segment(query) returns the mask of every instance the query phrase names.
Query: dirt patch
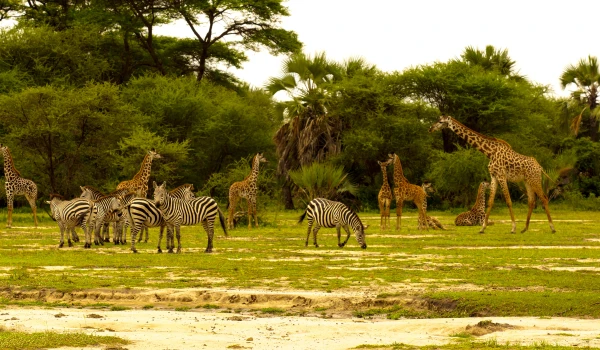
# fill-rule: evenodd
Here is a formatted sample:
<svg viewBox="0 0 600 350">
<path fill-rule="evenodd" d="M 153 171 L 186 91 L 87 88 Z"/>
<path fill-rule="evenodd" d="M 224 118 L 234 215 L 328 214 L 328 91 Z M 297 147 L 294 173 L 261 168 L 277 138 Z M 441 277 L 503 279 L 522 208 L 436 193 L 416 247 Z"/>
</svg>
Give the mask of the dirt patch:
<svg viewBox="0 0 600 350">
<path fill-rule="evenodd" d="M 466 333 L 479 337 L 490 333 L 503 331 L 507 329 L 515 329 L 518 327 L 505 323 L 495 323 L 490 320 L 481 321 L 474 325 L 470 325 L 466 326 Z"/>
</svg>

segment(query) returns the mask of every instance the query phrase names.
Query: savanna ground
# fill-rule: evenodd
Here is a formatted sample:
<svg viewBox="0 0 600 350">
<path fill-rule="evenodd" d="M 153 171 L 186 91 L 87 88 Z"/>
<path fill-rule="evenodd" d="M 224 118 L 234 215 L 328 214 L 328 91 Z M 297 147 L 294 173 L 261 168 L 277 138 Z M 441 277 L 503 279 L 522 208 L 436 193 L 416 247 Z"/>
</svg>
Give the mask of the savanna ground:
<svg viewBox="0 0 600 350">
<path fill-rule="evenodd" d="M 34 230 L 29 209 L 24 207 L 15 215 L 13 229 L 5 229 L 6 211 L 0 211 L 0 348 L 16 349 L 64 347 L 114 349 L 319 349 L 378 348 L 385 349 L 600 348 L 600 212 L 574 211 L 556 204 L 551 207 L 557 233 L 552 235 L 541 207 L 535 210 L 529 232 L 511 234 L 508 212 L 500 203 L 490 217 L 496 223 L 479 235 L 479 227 L 454 227 L 455 212 L 430 212 L 447 226 L 447 231 L 417 231 L 415 211 L 405 210 L 401 231 L 380 230 L 377 212 L 359 213 L 367 225 L 367 250 L 361 250 L 352 235 L 346 248 L 338 248 L 335 229 L 320 229 L 319 248 L 304 246 L 306 223 L 296 224 L 300 213 L 275 210 L 261 212 L 261 228 L 250 230 L 240 224 L 226 239 L 221 228 L 217 227 L 214 253 L 205 255 L 206 235 L 200 226 L 182 229 L 183 254 L 156 254 L 158 229 L 151 229 L 149 242 L 136 245 L 140 254 L 132 254 L 128 247 L 110 243 L 84 250 L 81 241 L 73 247 L 58 248 L 58 226 L 40 209 L 41 226 Z M 522 228 L 527 208 L 517 206 L 518 231 Z"/>
</svg>

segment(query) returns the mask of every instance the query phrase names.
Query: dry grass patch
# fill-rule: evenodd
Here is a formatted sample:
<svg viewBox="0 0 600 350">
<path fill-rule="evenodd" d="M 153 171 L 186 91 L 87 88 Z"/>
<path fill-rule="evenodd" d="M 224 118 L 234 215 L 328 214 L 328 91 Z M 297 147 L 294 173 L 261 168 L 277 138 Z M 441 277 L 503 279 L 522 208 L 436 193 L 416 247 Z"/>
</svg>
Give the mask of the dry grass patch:
<svg viewBox="0 0 600 350">
<path fill-rule="evenodd" d="M 498 323 L 495 323 L 490 320 L 481 321 L 474 325 L 470 325 L 466 326 L 465 332 L 471 335 L 476 336 L 481 336 L 495 332 L 499 332 L 508 329 L 517 329 L 518 327 L 506 323 L 502 324 Z"/>
</svg>

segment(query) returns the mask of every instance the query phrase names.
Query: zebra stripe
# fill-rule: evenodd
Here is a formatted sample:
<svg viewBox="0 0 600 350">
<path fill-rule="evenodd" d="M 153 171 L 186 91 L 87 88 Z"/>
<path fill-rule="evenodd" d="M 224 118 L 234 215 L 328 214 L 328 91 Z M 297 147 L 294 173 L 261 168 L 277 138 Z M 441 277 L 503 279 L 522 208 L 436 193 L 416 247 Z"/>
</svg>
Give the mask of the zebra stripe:
<svg viewBox="0 0 600 350">
<path fill-rule="evenodd" d="M 162 252 L 160 247 L 163 234 L 166 223 L 163 218 L 162 213 L 153 201 L 143 198 L 134 198 L 126 207 L 127 219 L 131 227 L 131 250 L 135 253 L 137 252 L 135 245 L 137 234 L 145 227 L 155 227 L 160 226 L 160 231 L 158 243 L 158 253 Z M 173 251 L 173 241 L 172 232 L 168 228 L 167 235 L 167 248 L 171 254 Z"/>
<path fill-rule="evenodd" d="M 69 231 L 74 231 L 75 226 L 80 226 L 84 231 L 86 242 L 83 248 L 87 248 L 91 247 L 91 239 L 88 225 L 88 221 L 91 211 L 93 205 L 91 201 L 84 199 L 75 199 L 67 201 L 60 198 L 62 197 L 52 196 L 50 201 L 46 201 L 50 206 L 52 218 L 56 220 L 61 232 L 59 248 L 63 247 L 64 243 L 64 232 L 67 231 L 68 245 L 72 247 L 71 239 L 69 235 Z"/>
<path fill-rule="evenodd" d="M 93 209 L 90 221 L 91 222 L 90 226 L 94 228 L 95 235 L 94 236 L 94 241 L 95 245 L 99 244 L 104 245 L 104 241 L 100 235 L 100 228 L 105 224 L 111 222 L 117 222 L 114 232 L 114 243 L 117 244 L 121 243 L 119 238 L 120 234 L 119 233 L 122 229 L 125 218 L 121 214 L 122 205 L 119 199 L 110 195 L 101 198 L 93 202 Z"/>
<path fill-rule="evenodd" d="M 210 197 L 200 197 L 187 200 L 170 197 L 167 191 L 165 182 L 159 186 L 153 181 L 154 190 L 154 199 L 157 206 L 161 211 L 168 226 L 175 228 L 178 245 L 177 253 L 181 253 L 180 230 L 180 225 L 193 225 L 201 223 L 208 236 L 208 244 L 205 252 L 212 252 L 214 231 L 214 222 L 218 214 L 221 225 L 226 235 L 225 219 L 215 200 Z"/>
<path fill-rule="evenodd" d="M 317 233 L 321 227 L 330 228 L 337 228 L 338 247 L 344 247 L 350 236 L 349 226 L 354 231 L 356 239 L 362 249 L 366 249 L 365 235 L 364 230 L 366 227 L 362 223 L 358 215 L 341 202 L 337 202 L 321 198 L 317 198 L 310 201 L 305 211 L 299 219 L 299 224 L 303 221 L 305 217 L 308 217 L 308 228 L 307 237 L 304 245 L 307 246 L 311 231 L 311 228 L 314 224 L 313 233 L 313 238 L 315 247 L 319 247 L 317 241 Z M 341 244 L 341 228 L 343 227 L 347 234 L 345 241 Z"/>
</svg>

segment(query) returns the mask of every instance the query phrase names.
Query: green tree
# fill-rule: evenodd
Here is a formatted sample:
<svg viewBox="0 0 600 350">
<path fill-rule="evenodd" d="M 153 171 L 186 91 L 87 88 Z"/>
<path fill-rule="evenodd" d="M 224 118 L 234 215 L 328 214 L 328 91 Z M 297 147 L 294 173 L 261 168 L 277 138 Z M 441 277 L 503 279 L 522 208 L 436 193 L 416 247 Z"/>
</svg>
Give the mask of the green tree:
<svg viewBox="0 0 600 350">
<path fill-rule="evenodd" d="M 491 45 L 487 45 L 484 52 L 469 45 L 461 55 L 462 60 L 472 66 L 477 66 L 481 67 L 486 71 L 495 71 L 504 76 L 519 80 L 524 78 L 514 72 L 515 64 L 516 62 L 509 57 L 508 50 L 495 49 L 495 47 Z"/>
<path fill-rule="evenodd" d="M 22 91 L 0 96 L 0 124 L 4 132 L 3 139 L 11 148 L 16 159 L 20 159 L 38 185 L 41 194 L 53 192 L 69 196 L 79 193 L 79 185 L 92 185 L 99 186 L 116 175 L 117 169 L 112 165 L 114 161 L 111 152 L 121 138 L 127 135 L 135 123 L 144 119 L 139 113 L 121 100 L 116 86 L 108 84 L 90 84 L 82 89 L 71 89 L 49 86 L 28 88 Z"/>
<path fill-rule="evenodd" d="M 577 65 L 569 65 L 563 72 L 560 78 L 560 82 L 563 89 L 572 84 L 576 85 L 576 89 L 572 93 L 572 98 L 575 103 L 585 106 L 579 115 L 575 117 L 572 123 L 572 130 L 577 135 L 582 122 L 585 116 L 585 124 L 586 134 L 595 142 L 599 141 L 598 122 L 598 118 L 600 115 L 600 109 L 597 108 L 598 104 L 598 90 L 600 82 L 600 68 L 597 57 L 592 56 L 588 56 L 587 60 L 581 59 Z M 587 115 L 584 114 L 587 108 Z"/>
<path fill-rule="evenodd" d="M 357 187 L 349 180 L 347 172 L 345 173 L 343 167 L 337 167 L 330 164 L 314 162 L 310 165 L 304 166 L 297 170 L 290 171 L 289 176 L 298 188 L 300 193 L 302 193 L 306 203 L 315 198 L 324 198 L 332 200 L 339 201 L 342 195 L 348 193 L 354 195 L 357 193 Z"/>
<path fill-rule="evenodd" d="M 218 65 L 208 66 L 209 61 L 216 59 L 220 62 L 239 67 L 239 62 L 247 60 L 242 49 L 257 51 L 261 47 L 266 47 L 272 54 L 291 53 L 298 52 L 302 46 L 295 33 L 281 28 L 279 24 L 282 17 L 289 16 L 288 9 L 284 6 L 282 0 L 167 0 L 167 4 L 174 13 L 175 18 L 182 18 L 191 30 L 198 44 L 194 49 L 193 59 L 196 63 L 195 69 L 198 81 L 202 80 L 207 72 L 223 73 L 217 69 Z"/>
</svg>

